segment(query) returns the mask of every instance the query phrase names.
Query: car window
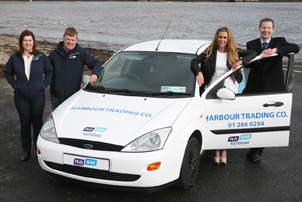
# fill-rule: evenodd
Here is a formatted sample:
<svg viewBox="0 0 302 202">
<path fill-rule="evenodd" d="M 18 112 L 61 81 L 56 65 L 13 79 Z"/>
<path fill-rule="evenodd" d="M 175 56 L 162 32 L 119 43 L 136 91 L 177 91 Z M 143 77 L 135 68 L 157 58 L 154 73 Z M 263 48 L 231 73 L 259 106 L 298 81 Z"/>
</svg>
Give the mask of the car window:
<svg viewBox="0 0 302 202">
<path fill-rule="evenodd" d="M 152 52 L 121 52 L 116 55 L 105 65 L 102 77 L 99 82 L 93 86 L 96 91 L 100 89 L 96 87 L 102 87 L 103 91 L 113 93 L 114 90 L 123 90 L 154 94 L 167 93 L 180 94 L 188 96 L 193 96 L 195 85 L 195 77 L 190 68 L 191 60 L 197 55 L 189 54 L 170 53 Z M 86 90 L 94 90 L 91 86 L 87 85 Z"/>
</svg>

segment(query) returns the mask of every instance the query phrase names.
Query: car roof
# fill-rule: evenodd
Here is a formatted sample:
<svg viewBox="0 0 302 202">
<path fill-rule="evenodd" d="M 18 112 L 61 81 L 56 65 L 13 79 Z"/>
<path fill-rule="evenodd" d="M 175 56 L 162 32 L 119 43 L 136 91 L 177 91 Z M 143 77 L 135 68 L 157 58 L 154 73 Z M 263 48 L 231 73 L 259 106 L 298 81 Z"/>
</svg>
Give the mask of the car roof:
<svg viewBox="0 0 302 202">
<path fill-rule="evenodd" d="M 123 51 L 156 51 L 157 46 L 158 48 L 157 52 L 171 52 L 182 53 L 195 54 L 199 54 L 206 49 L 211 42 L 210 41 L 200 40 L 186 40 L 170 39 L 166 39 L 161 41 L 159 40 L 147 41 L 134 44 L 124 49 Z"/>
</svg>

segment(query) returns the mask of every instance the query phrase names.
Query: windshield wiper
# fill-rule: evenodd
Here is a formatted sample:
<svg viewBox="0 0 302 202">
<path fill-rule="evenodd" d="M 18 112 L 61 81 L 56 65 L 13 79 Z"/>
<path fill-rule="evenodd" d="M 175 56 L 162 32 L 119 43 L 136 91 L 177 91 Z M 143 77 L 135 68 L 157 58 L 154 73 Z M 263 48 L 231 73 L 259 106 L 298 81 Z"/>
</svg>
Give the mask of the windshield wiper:
<svg viewBox="0 0 302 202">
<path fill-rule="evenodd" d="M 163 95 L 173 96 L 174 95 L 191 95 L 191 93 L 184 93 L 178 92 L 168 91 L 166 92 L 153 92 L 155 93 L 150 92 L 148 93 L 152 96 Z"/>
<path fill-rule="evenodd" d="M 183 95 L 191 95 L 191 93 L 173 92 L 174 91 L 158 92 L 154 92 L 138 91 L 134 91 L 127 89 L 122 89 L 106 88 L 103 86 L 96 86 L 98 87 L 94 87 L 94 91 L 100 93 L 104 92 L 105 93 L 119 93 L 131 95 L 136 95 L 153 96 L 160 96 L 167 95 L 165 96 Z"/>
<path fill-rule="evenodd" d="M 99 86 L 95 88 L 96 93 L 97 92 L 112 93 L 123 93 L 127 94 L 144 95 L 145 93 L 146 92 L 134 91 L 127 89 L 114 89 L 106 88 L 103 86 Z"/>
</svg>

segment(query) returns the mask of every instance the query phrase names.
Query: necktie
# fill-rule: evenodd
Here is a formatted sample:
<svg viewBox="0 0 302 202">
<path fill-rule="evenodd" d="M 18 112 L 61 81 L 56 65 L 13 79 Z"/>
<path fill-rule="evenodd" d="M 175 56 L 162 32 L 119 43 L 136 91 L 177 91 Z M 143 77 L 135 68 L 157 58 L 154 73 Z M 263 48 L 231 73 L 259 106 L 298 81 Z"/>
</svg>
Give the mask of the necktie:
<svg viewBox="0 0 302 202">
<path fill-rule="evenodd" d="M 267 47 L 268 43 L 267 42 L 263 42 L 262 45 L 263 45 L 262 49 L 264 50 L 268 48 Z"/>
</svg>

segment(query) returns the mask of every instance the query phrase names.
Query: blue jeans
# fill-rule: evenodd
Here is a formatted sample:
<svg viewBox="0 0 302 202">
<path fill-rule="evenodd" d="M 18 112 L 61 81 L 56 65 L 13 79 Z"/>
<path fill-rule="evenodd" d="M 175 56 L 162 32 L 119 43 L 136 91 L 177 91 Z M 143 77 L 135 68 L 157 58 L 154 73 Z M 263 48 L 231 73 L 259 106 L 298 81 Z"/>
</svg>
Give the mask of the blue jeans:
<svg viewBox="0 0 302 202">
<path fill-rule="evenodd" d="M 53 111 L 62 103 L 67 99 L 68 99 L 68 98 L 53 96 L 55 95 L 51 94 L 51 99 L 52 109 Z"/>
<path fill-rule="evenodd" d="M 45 105 L 45 95 L 43 94 L 41 95 L 30 96 L 26 96 L 14 95 L 14 97 L 15 105 L 19 115 L 21 126 L 21 140 L 22 144 L 23 152 L 30 152 L 31 148 L 31 124 L 33 128 L 33 134 L 34 146 L 35 150 L 37 149 L 36 144 L 38 136 L 43 124 L 43 122 L 42 118 Z"/>
</svg>

